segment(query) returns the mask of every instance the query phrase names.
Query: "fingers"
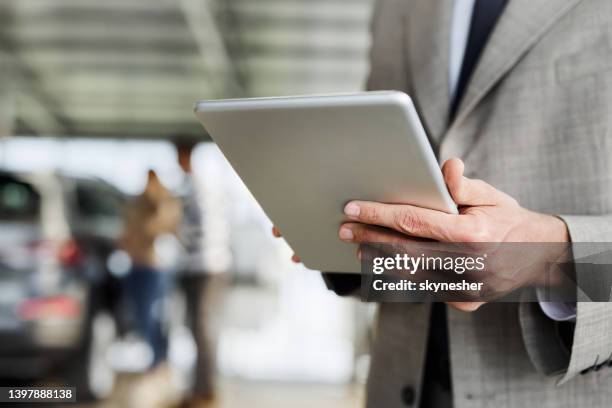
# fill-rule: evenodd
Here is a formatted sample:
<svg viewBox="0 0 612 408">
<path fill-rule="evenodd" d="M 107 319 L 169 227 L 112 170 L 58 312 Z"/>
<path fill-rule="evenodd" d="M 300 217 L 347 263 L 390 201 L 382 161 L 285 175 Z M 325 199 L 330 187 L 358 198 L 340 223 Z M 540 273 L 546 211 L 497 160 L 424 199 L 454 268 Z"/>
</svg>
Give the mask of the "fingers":
<svg viewBox="0 0 612 408">
<path fill-rule="evenodd" d="M 464 163 L 459 159 L 454 158 L 446 161 L 442 168 L 444 178 L 450 193 L 457 205 L 464 206 L 486 206 L 497 205 L 511 200 L 511 198 L 482 180 L 471 179 L 464 177 Z"/>
<path fill-rule="evenodd" d="M 389 228 L 402 234 L 414 237 L 430 239 L 446 242 L 452 241 L 452 237 L 460 232 L 460 216 L 448 214 L 433 210 L 425 209 L 408 205 L 398 205 L 359 201 L 355 201 L 348 204 L 345 208 L 345 213 L 349 220 L 354 222 Z"/>
<path fill-rule="evenodd" d="M 272 232 L 273 236 L 277 238 L 281 238 L 282 236 L 281 232 L 280 231 L 277 227 L 273 226 L 272 228 Z M 292 262 L 297 264 L 301 263 L 301 260 L 299 256 L 295 254 L 291 257 L 291 260 Z"/>
<path fill-rule="evenodd" d="M 353 223 L 347 223 L 342 225 L 339 231 L 339 236 L 342 241 L 349 243 L 375 243 L 398 244 L 405 244 L 412 241 L 417 242 L 416 240 L 412 240 L 406 236 L 391 230 L 379 227 L 375 227 L 363 224 Z"/>
</svg>

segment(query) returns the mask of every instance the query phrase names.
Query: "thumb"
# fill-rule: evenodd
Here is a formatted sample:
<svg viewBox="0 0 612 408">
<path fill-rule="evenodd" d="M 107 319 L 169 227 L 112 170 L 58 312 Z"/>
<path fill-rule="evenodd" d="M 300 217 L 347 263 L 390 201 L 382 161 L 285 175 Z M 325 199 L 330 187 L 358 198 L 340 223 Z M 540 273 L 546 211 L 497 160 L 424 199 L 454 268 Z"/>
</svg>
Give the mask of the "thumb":
<svg viewBox="0 0 612 408">
<path fill-rule="evenodd" d="M 464 177 L 464 172 L 465 166 L 462 160 L 454 158 L 445 162 L 442 169 L 444 178 L 450 193 L 456 204 L 463 206 L 483 206 L 499 204 L 507 196 L 482 180 L 471 179 Z"/>
</svg>

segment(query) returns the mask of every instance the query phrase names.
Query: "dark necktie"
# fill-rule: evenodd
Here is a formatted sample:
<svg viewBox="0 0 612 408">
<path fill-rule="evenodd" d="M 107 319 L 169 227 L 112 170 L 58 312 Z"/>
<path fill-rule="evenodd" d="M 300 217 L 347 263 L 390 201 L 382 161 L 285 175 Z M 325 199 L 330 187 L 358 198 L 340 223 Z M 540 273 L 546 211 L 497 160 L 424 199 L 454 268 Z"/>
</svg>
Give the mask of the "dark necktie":
<svg viewBox="0 0 612 408">
<path fill-rule="evenodd" d="M 454 98 L 451 102 L 450 119 L 454 118 L 474 71 L 479 61 L 484 48 L 496 24 L 504 10 L 509 0 L 476 0 L 474 6 L 471 24 L 461 70 Z"/>
<path fill-rule="evenodd" d="M 450 358 L 448 338 L 446 306 L 444 303 L 434 303 L 432 307 L 426 359 L 421 401 L 420 406 L 424 408 L 434 406 L 452 406 L 452 385 L 450 371 Z M 450 118 L 454 118 L 458 107 L 484 48 L 497 22 L 509 0 L 475 0 L 472 19 L 463 63 L 454 99 L 451 104 Z"/>
</svg>

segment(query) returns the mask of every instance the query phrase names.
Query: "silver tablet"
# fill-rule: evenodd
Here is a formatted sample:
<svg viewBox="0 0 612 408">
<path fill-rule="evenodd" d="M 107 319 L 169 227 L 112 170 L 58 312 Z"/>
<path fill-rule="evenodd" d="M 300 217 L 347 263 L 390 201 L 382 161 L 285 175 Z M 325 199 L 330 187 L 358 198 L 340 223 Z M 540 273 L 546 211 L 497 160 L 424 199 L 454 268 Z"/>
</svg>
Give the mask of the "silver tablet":
<svg viewBox="0 0 612 408">
<path fill-rule="evenodd" d="M 448 192 L 437 161 L 411 99 L 405 93 L 390 91 L 353 94 L 203 101 L 196 105 L 197 117 L 272 221 L 280 230 L 288 243 L 308 268 L 333 272 L 360 272 L 360 264 L 356 257 L 356 247 L 341 242 L 338 237 L 338 228 L 344 220 L 343 207 L 351 200 L 368 200 L 389 203 L 405 203 L 456 214 L 457 208 Z"/>
</svg>

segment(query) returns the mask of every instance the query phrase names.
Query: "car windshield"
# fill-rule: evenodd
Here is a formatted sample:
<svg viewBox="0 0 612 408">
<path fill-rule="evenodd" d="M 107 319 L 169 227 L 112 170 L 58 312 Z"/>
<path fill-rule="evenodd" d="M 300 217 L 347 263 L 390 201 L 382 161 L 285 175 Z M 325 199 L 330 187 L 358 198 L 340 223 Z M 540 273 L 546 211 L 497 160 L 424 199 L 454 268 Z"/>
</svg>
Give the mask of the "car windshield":
<svg viewBox="0 0 612 408">
<path fill-rule="evenodd" d="M 82 216 L 94 219 L 98 218 L 107 217 L 119 218 L 122 213 L 122 203 L 119 194 L 110 189 L 103 186 L 98 186 L 86 184 L 78 184 L 76 190 L 76 198 L 79 211 Z"/>
<path fill-rule="evenodd" d="M 40 204 L 40 197 L 31 185 L 27 183 L 10 176 L 4 175 L 0 175 L 0 220 L 5 221 L 32 221 L 38 219 Z"/>
</svg>

